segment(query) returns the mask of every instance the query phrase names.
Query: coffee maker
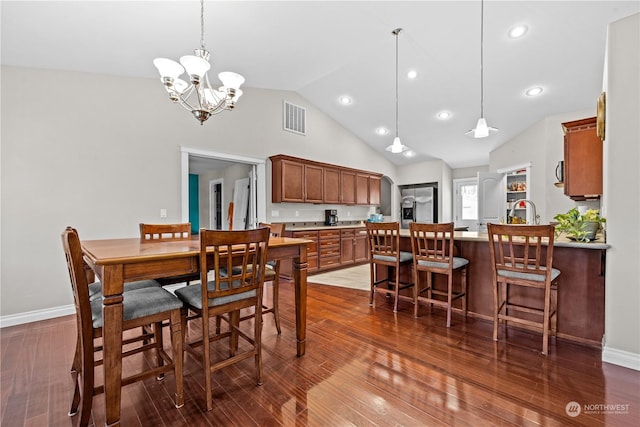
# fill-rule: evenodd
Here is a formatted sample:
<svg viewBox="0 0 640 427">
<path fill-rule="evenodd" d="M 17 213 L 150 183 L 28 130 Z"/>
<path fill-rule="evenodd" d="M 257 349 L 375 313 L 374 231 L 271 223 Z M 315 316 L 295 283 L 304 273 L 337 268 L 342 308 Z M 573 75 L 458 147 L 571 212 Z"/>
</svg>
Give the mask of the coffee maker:
<svg viewBox="0 0 640 427">
<path fill-rule="evenodd" d="M 325 225 L 332 226 L 336 226 L 338 222 L 337 210 L 335 209 L 329 209 L 325 210 Z"/>
</svg>

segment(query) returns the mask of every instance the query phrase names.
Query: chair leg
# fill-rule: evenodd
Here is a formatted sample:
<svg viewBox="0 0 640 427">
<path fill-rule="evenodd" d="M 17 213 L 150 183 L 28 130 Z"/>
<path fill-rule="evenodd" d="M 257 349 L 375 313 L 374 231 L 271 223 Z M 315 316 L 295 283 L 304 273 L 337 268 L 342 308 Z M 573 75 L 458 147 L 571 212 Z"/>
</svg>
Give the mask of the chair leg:
<svg viewBox="0 0 640 427">
<path fill-rule="evenodd" d="M 370 284 L 371 282 L 370 298 L 369 305 L 375 308 L 375 300 L 374 296 L 375 290 L 375 265 L 372 261 L 370 264 Z"/>
<path fill-rule="evenodd" d="M 543 323 L 543 339 L 542 354 L 547 356 L 548 352 L 549 342 L 550 312 L 550 301 L 551 297 L 550 295 L 551 291 L 548 286 L 545 290 L 545 295 L 544 300 L 545 302 L 543 316 L 544 314 Z"/>
<path fill-rule="evenodd" d="M 272 287 L 273 287 L 272 291 L 273 297 L 272 306 L 275 324 L 278 336 L 281 334 L 281 330 L 279 318 L 279 303 L 278 305 L 279 297 L 279 279 L 278 275 L 279 273 L 276 269 L 276 275 L 272 283 Z"/>
<path fill-rule="evenodd" d="M 446 326 L 448 329 L 451 325 L 452 309 L 452 291 L 453 275 L 449 273 L 447 281 L 447 309 Z"/>
<path fill-rule="evenodd" d="M 413 269 L 414 281 L 414 317 L 418 318 L 419 302 L 419 294 L 420 296 L 419 287 L 420 283 L 419 282 L 419 273 L 415 267 L 415 265 Z"/>
<path fill-rule="evenodd" d="M 82 364 L 81 341 L 80 335 L 77 337 L 76 348 L 74 358 L 71 369 L 72 376 L 74 383 L 74 392 L 70 409 L 68 415 L 72 416 L 76 415 L 78 411 L 78 407 L 81 399 L 80 388 L 80 381 L 83 380 Z M 78 328 L 80 327 L 78 324 Z"/>
<path fill-rule="evenodd" d="M 171 326 L 170 324 L 171 337 L 172 353 L 174 368 L 175 385 L 176 389 L 175 394 L 175 407 L 180 408 L 184 405 L 183 390 L 183 339 L 182 328 L 183 316 L 181 316 L 180 310 L 173 310 L 171 313 Z"/>
<path fill-rule="evenodd" d="M 256 378 L 258 386 L 263 384 L 262 352 L 261 343 L 262 323 L 263 317 L 262 319 L 261 313 L 257 312 L 254 321 L 254 344 L 256 353 L 255 356 Z M 237 333 L 236 335 L 236 341 L 237 339 Z M 258 310 L 258 307 L 255 308 Z"/>
<path fill-rule="evenodd" d="M 164 361 L 161 355 L 161 352 L 164 346 L 162 327 L 162 322 L 157 322 L 152 325 L 153 329 L 155 345 L 156 361 L 156 366 L 160 367 L 164 365 Z M 164 373 L 161 373 L 155 378 L 159 381 L 164 380 L 165 376 Z"/>
<path fill-rule="evenodd" d="M 495 282 L 493 286 L 494 301 L 493 320 L 493 340 L 496 341 L 498 340 L 499 314 L 500 308 L 500 292 L 501 282 Z"/>
<path fill-rule="evenodd" d="M 467 269 L 468 268 L 464 267 L 461 270 L 461 291 L 464 295 L 461 298 L 462 307 L 465 318 L 467 315 Z"/>
<path fill-rule="evenodd" d="M 207 411 L 211 411 L 213 409 L 212 400 L 212 393 L 211 368 L 209 332 L 209 318 L 205 318 L 205 316 L 201 316 L 202 324 L 203 355 L 203 359 L 202 362 L 205 375 L 205 398 L 207 407 Z"/>
<path fill-rule="evenodd" d="M 240 310 L 233 310 L 229 315 L 229 327 L 231 332 L 229 344 L 229 351 L 230 357 L 235 356 L 238 346 L 239 336 L 238 332 L 240 320 Z M 259 313 L 255 313 L 254 322 L 258 322 Z"/>
<path fill-rule="evenodd" d="M 400 275 L 400 270 L 399 266 L 394 267 L 395 273 L 395 280 L 394 297 L 395 295 L 394 307 L 393 311 L 395 314 L 398 310 L 399 293 L 400 285 L 399 277 Z"/>
<path fill-rule="evenodd" d="M 557 336 L 557 317 L 558 319 L 557 312 L 557 287 L 551 289 L 551 308 L 552 312 L 551 317 L 551 324 L 550 326 L 552 335 L 555 337 Z"/>
</svg>

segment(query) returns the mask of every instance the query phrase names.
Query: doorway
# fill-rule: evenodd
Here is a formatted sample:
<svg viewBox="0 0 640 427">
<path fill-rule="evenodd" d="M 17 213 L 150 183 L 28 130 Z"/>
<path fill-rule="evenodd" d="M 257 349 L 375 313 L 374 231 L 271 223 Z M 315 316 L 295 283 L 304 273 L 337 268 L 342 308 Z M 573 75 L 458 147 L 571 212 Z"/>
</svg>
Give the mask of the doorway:
<svg viewBox="0 0 640 427">
<path fill-rule="evenodd" d="M 222 230 L 223 208 L 223 189 L 224 179 L 209 180 L 210 218 L 210 228 L 216 230 Z"/>
<path fill-rule="evenodd" d="M 251 194 L 255 203 L 250 204 L 255 207 L 250 212 L 251 217 L 246 223 L 253 224 L 260 222 L 266 222 L 266 160 L 224 153 L 203 150 L 185 147 L 180 147 L 181 174 L 181 222 L 189 222 L 189 181 L 190 161 L 197 160 L 211 161 L 211 165 L 216 162 L 225 162 L 231 164 L 236 164 L 252 165 L 252 170 L 253 182 Z M 225 209 L 223 205 L 221 220 L 223 229 L 225 225 L 224 218 Z M 204 194 L 208 197 L 210 193 L 205 190 Z M 221 195 L 224 196 L 224 189 Z M 208 202 L 205 206 L 210 206 Z M 202 185 L 206 188 L 206 184 Z"/>
<path fill-rule="evenodd" d="M 478 178 L 466 178 L 464 179 L 453 179 L 454 189 L 454 223 L 456 228 L 467 227 L 468 231 L 478 231 Z"/>
</svg>

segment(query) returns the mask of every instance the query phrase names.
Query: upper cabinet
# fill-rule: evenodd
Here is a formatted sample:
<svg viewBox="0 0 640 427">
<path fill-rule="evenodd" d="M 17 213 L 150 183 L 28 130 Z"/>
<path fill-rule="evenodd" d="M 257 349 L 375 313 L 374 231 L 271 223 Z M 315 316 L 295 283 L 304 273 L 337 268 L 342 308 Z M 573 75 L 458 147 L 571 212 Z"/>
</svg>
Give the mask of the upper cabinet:
<svg viewBox="0 0 640 427">
<path fill-rule="evenodd" d="M 596 132 L 596 117 L 569 122 L 562 123 L 564 134 L 564 194 L 574 200 L 583 200 L 599 198 L 602 193 L 603 187 L 603 151 L 602 142 Z"/>
<path fill-rule="evenodd" d="M 272 203 L 288 202 L 357 205 L 380 205 L 380 197 L 381 174 L 356 170 L 328 164 L 282 155 L 271 156 L 272 168 Z"/>
</svg>

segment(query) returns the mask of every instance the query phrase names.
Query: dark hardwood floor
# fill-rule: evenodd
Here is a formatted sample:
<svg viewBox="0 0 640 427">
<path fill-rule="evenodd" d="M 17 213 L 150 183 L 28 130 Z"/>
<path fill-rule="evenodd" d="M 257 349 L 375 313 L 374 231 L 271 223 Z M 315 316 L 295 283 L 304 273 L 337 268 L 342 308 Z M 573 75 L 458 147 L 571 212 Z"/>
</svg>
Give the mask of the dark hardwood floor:
<svg viewBox="0 0 640 427">
<path fill-rule="evenodd" d="M 368 292 L 310 283 L 308 291 L 307 355 L 295 357 L 295 337 L 292 284 L 281 280 L 281 306 L 282 336 L 276 335 L 272 317 L 266 315 L 263 336 L 264 385 L 256 386 L 252 359 L 214 374 L 214 410 L 206 413 L 203 395 L 203 372 L 189 355 L 185 361 L 185 406 L 178 410 L 172 404 L 174 377 L 170 375 L 163 381 L 150 380 L 124 387 L 122 395 L 122 426 L 128 426 L 366 426 L 436 426 L 445 425 L 478 426 L 547 426 L 586 425 L 637 426 L 640 418 L 640 372 L 600 362 L 600 351 L 559 340 L 551 344 L 549 357 L 541 356 L 541 335 L 509 329 L 507 342 L 494 343 L 491 338 L 492 327 L 489 322 L 454 314 L 452 328 L 445 328 L 444 311 L 423 309 L 423 315 L 415 320 L 410 303 L 402 302 L 396 315 L 379 295 L 376 310 L 368 307 Z M 76 420 L 67 416 L 73 387 L 69 370 L 74 349 L 75 323 L 72 316 L 1 329 L 1 426 L 73 426 Z M 101 395 L 94 398 L 92 420 L 93 425 L 104 425 L 104 399 Z M 125 370 L 147 362 L 147 356 L 138 355 L 125 363 Z M 567 416 L 566 406 L 571 402 L 578 402 L 582 412 L 575 417 Z M 97 382 L 102 380 L 98 369 Z"/>
</svg>

